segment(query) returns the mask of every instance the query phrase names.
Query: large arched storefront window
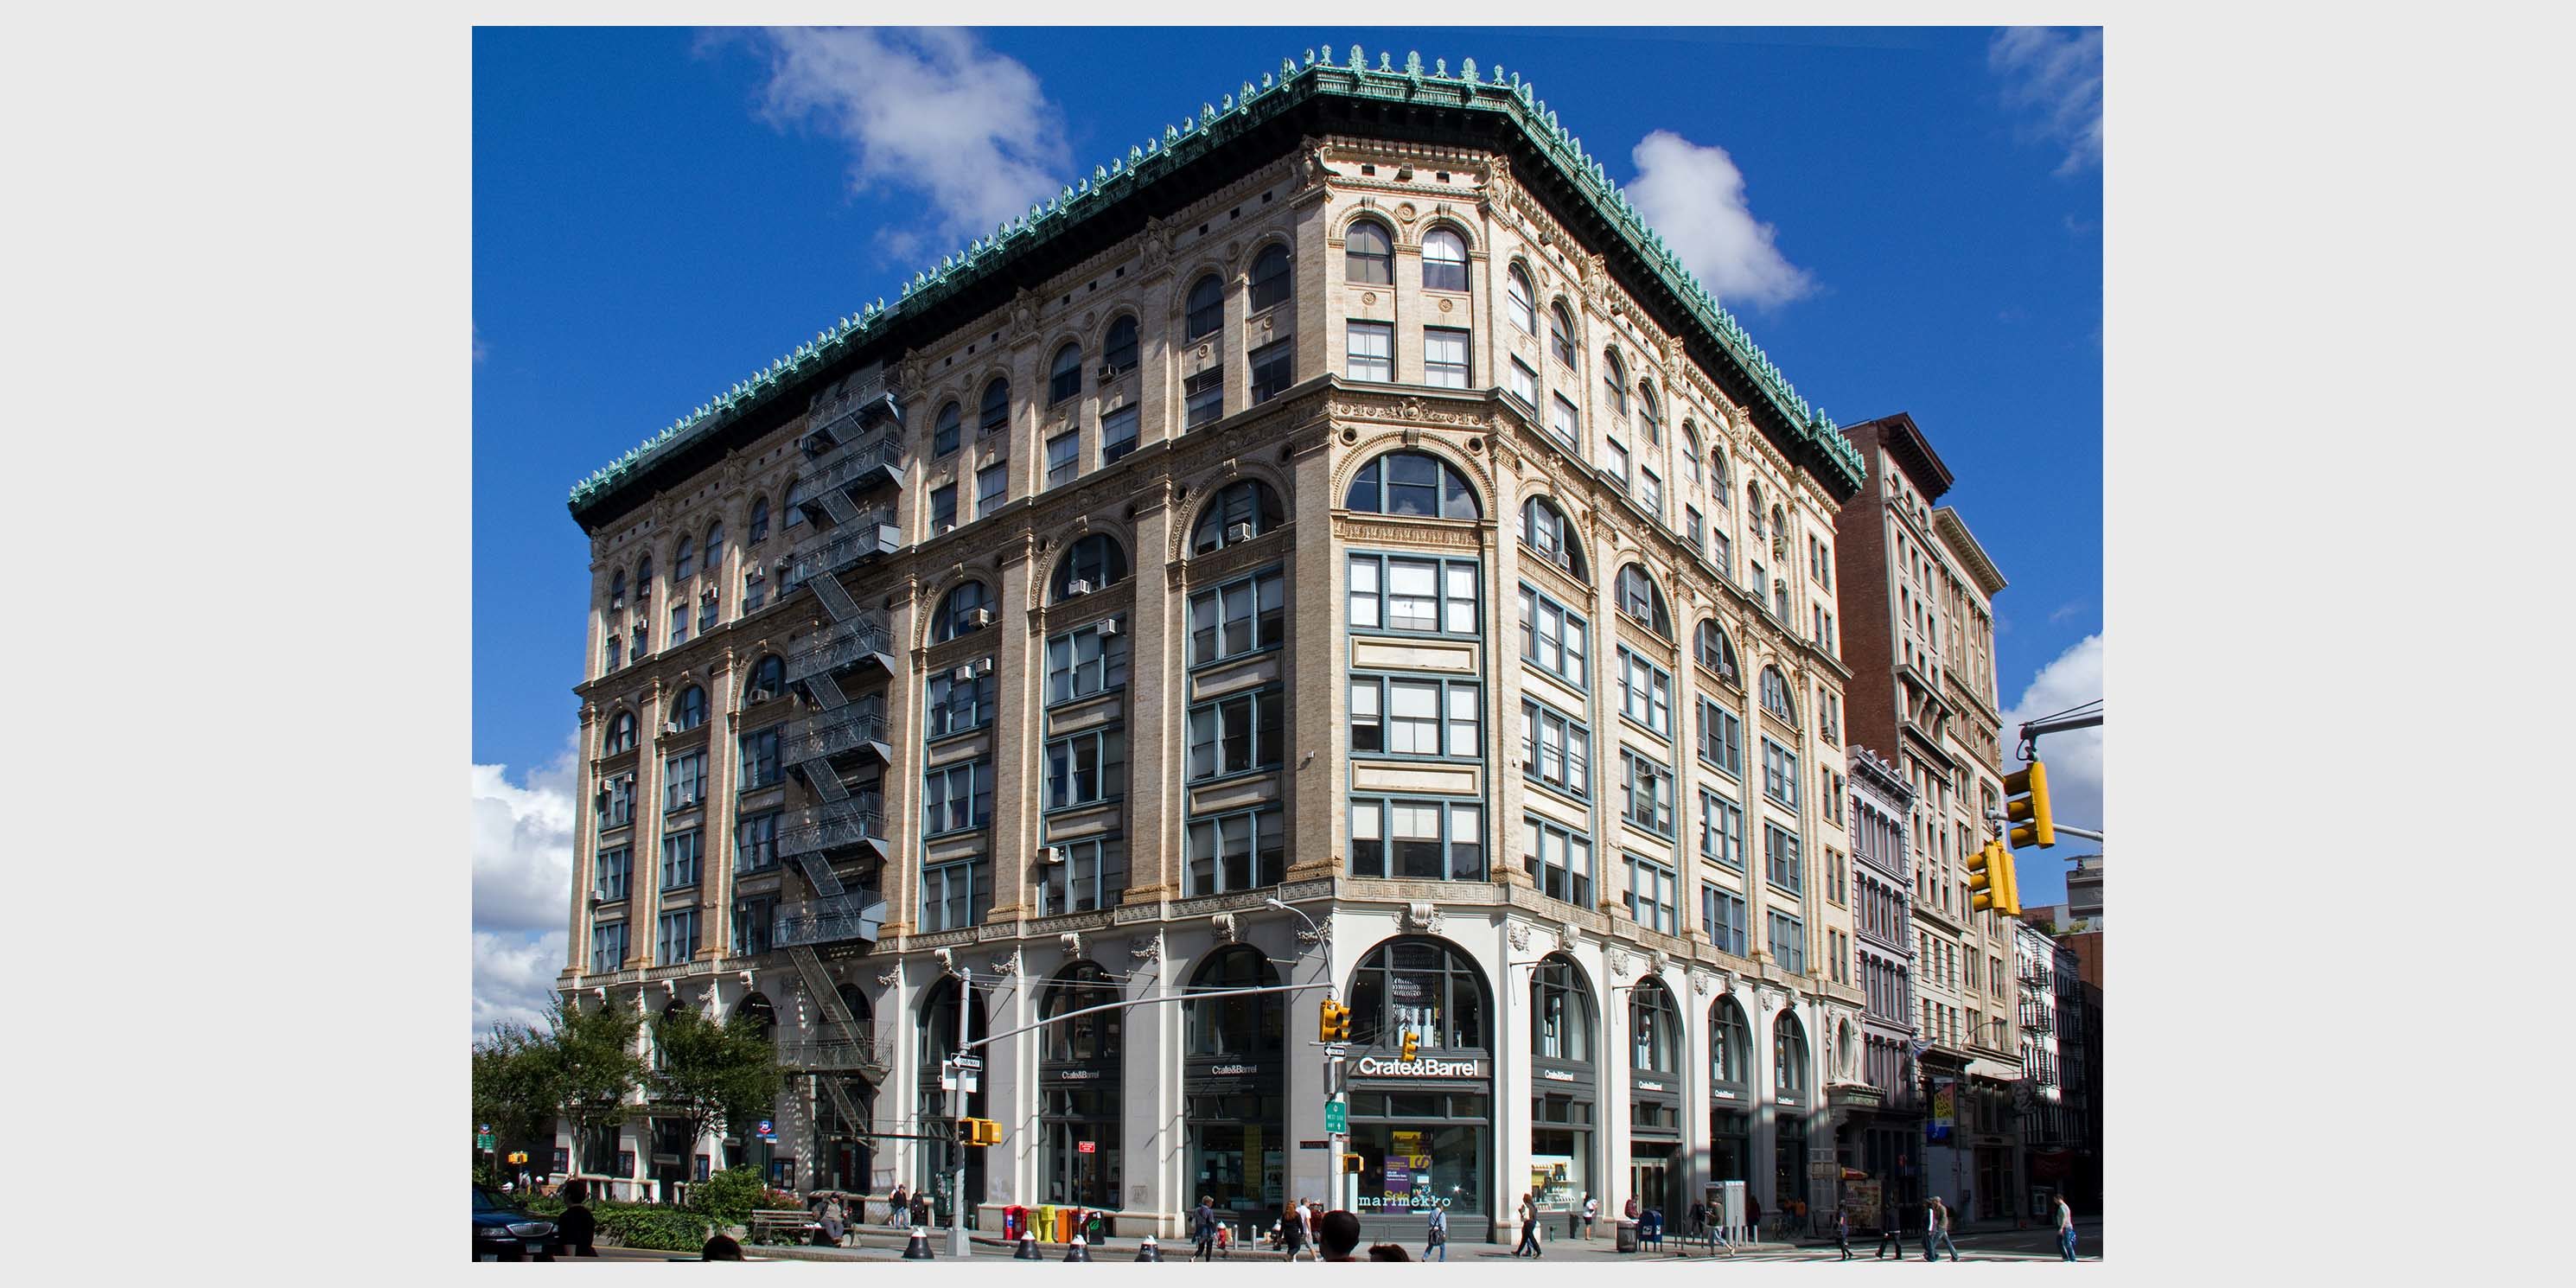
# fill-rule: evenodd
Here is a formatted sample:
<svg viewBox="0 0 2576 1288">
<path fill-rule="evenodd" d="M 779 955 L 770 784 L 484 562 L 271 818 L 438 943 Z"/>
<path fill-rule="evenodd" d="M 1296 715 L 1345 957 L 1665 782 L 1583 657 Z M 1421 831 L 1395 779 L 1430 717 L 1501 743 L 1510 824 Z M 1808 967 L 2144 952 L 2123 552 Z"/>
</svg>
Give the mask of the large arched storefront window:
<svg viewBox="0 0 2576 1288">
<path fill-rule="evenodd" d="M 1187 1004 L 1184 1078 L 1188 1128 L 1186 1201 L 1209 1195 L 1218 1211 L 1254 1228 L 1266 1227 L 1287 1201 L 1285 999 L 1285 993 L 1225 998 Z M 1191 992 L 1275 986 L 1282 981 L 1261 951 L 1235 944 L 1201 963 L 1190 982 Z"/>
<path fill-rule="evenodd" d="M 1533 1076 L 1530 1140 L 1531 1187 L 1542 1212 L 1559 1213 L 1577 1210 L 1587 1194 L 1598 1194 L 1593 1159 L 1597 1140 L 1596 1117 L 1599 1098 L 1597 1062 L 1597 1011 L 1591 986 L 1578 965 L 1561 954 L 1552 954 L 1534 966 L 1531 987 Z"/>
<path fill-rule="evenodd" d="M 960 1116 L 989 1117 L 989 1083 L 980 1083 L 975 1091 L 964 1096 L 962 1110 L 952 1110 L 941 1081 L 943 1062 L 957 1053 L 960 1005 L 957 980 L 945 977 L 928 989 L 917 1010 L 915 1030 L 919 1096 L 918 1116 L 921 1121 L 935 1121 Z M 940 1193 L 942 1164 L 940 1150 L 926 1148 L 915 1151 L 913 1189 Z M 970 1205 L 982 1203 L 986 1196 L 986 1150 L 966 1150 L 965 1198 Z M 981 997 L 969 1002 L 968 1041 L 981 1041 L 990 1032 Z"/>
<path fill-rule="evenodd" d="M 1629 995 L 1630 1119 L 1629 1188 L 1643 1206 L 1671 1213 L 1689 1206 L 1682 1197 L 1681 1086 L 1683 1035 L 1680 1011 L 1667 985 L 1651 974 L 1640 979 Z"/>
<path fill-rule="evenodd" d="M 1792 1011 L 1783 1010 L 1774 1018 L 1773 1035 L 1775 1174 L 1774 1184 L 1775 1208 L 1789 1212 L 1791 1202 L 1805 1202 L 1808 1187 L 1807 1124 L 1813 1101 L 1810 1051 L 1803 1025 Z"/>
<path fill-rule="evenodd" d="M 1711 1180 L 1751 1180 L 1750 1138 L 1753 1091 L 1748 1071 L 1751 1051 L 1749 1028 L 1743 1009 L 1732 996 L 1721 995 L 1712 1007 L 1710 1030 L 1711 1106 Z"/>
<path fill-rule="evenodd" d="M 1122 1178 L 1120 1103 L 1123 1012 L 1113 1010 L 1061 1020 L 1041 1029 L 1039 1179 L 1042 1202 L 1100 1207 L 1119 1207 Z M 1101 967 L 1087 960 L 1075 962 L 1060 971 L 1045 993 L 1041 1017 L 1047 1019 L 1119 1001 L 1118 988 Z"/>
<path fill-rule="evenodd" d="M 1499 1199 L 1487 1193 L 1492 1131 L 1492 1006 L 1484 974 L 1464 951 L 1441 939 L 1410 937 L 1385 941 L 1363 957 L 1350 986 L 1353 1044 L 1361 1048 L 1351 1065 L 1348 1148 L 1362 1157 L 1357 1201 L 1365 1238 L 1417 1238 L 1426 1214 L 1433 1206 L 1448 1210 L 1451 1238 L 1472 1241 L 1489 1238 Z M 1400 1048 L 1408 1034 L 1420 1043 L 1416 1059 L 1403 1061 Z"/>
</svg>

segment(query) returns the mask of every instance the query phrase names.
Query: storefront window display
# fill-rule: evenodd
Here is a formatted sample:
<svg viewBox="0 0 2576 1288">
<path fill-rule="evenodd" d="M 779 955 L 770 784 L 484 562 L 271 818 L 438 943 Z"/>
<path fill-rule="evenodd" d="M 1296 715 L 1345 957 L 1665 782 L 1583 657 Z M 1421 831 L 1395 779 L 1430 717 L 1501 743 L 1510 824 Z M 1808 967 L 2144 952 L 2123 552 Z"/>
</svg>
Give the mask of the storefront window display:
<svg viewBox="0 0 2576 1288">
<path fill-rule="evenodd" d="M 1552 954 L 1534 966 L 1531 985 L 1532 1027 L 1532 1096 L 1529 1188 L 1542 1212 L 1557 1213 L 1577 1209 L 1587 1194 L 1598 1194 L 1593 1163 L 1598 1096 L 1597 1015 L 1590 984 L 1578 965 L 1561 954 Z"/>
<path fill-rule="evenodd" d="M 918 1008 L 917 1053 L 920 1116 L 927 1121 L 956 1116 L 941 1084 L 942 1062 L 957 1052 L 960 1003 L 957 980 L 945 977 L 928 989 Z M 948 1154 L 936 1142 L 921 1142 L 924 1147 L 915 1151 L 912 1182 L 916 1188 L 943 1189 L 942 1175 L 949 1169 Z M 970 1203 L 981 1203 L 987 1198 L 985 1150 L 967 1150 L 965 1168 L 965 1191 Z M 979 1079 L 977 1089 L 963 1097 L 964 1116 L 990 1117 L 990 1084 Z M 968 1040 L 982 1040 L 990 1031 L 980 999 L 969 1004 Z"/>
<path fill-rule="evenodd" d="M 1357 1202 L 1366 1230 L 1409 1238 L 1432 1207 L 1448 1211 L 1452 1238 L 1471 1241 L 1485 1236 L 1496 1203 L 1486 1191 L 1493 1156 L 1489 1000 L 1483 976 L 1470 957 L 1443 941 L 1408 937 L 1381 944 L 1363 959 L 1351 982 L 1353 1043 L 1362 1048 L 1350 1065 L 1349 1148 L 1362 1159 Z M 1401 1060 L 1396 1051 L 1409 1033 L 1422 1047 L 1414 1060 Z"/>
<path fill-rule="evenodd" d="M 1358 1201 L 1361 1213 L 1397 1216 L 1439 1207 L 1449 1209 L 1453 1222 L 1461 1214 L 1489 1214 L 1485 1180 L 1490 1154 L 1489 1098 L 1483 1093 L 1353 1092 L 1350 1107 L 1350 1149 L 1363 1158 Z"/>
<path fill-rule="evenodd" d="M 1062 1020 L 1041 1030 L 1041 1132 L 1038 1164 L 1044 1202 L 1104 1207 L 1119 1206 L 1122 1128 L 1119 1114 L 1122 1012 L 1112 1010 Z M 1080 960 L 1064 968 L 1050 984 L 1043 1005 L 1043 1015 L 1052 1018 L 1115 1002 L 1119 992 L 1099 965 Z"/>
<path fill-rule="evenodd" d="M 1267 994 L 1185 1003 L 1185 1110 L 1189 1198 L 1210 1195 L 1219 1211 L 1255 1227 L 1266 1226 L 1287 1201 L 1286 1182 L 1284 994 Z M 1219 952 L 1200 965 L 1189 984 L 1193 992 L 1273 986 L 1281 981 L 1262 953 L 1239 944 Z"/>
</svg>

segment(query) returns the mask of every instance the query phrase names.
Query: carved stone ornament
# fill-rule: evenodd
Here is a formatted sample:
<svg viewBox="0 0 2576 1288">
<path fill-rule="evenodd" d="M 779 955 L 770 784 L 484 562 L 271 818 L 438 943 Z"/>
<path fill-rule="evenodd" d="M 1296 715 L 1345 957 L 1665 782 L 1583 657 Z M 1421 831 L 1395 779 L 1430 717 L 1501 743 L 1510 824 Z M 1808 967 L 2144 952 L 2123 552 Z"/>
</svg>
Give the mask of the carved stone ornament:
<svg viewBox="0 0 2576 1288">
<path fill-rule="evenodd" d="M 901 977 L 901 972 L 899 967 L 879 973 L 876 977 L 881 986 L 892 987 L 896 985 Z"/>
<path fill-rule="evenodd" d="M 1219 912 L 1211 916 L 1216 943 L 1230 945 L 1240 942 L 1238 926 L 1234 914 L 1230 912 Z"/>
<path fill-rule="evenodd" d="M 1078 932 L 1066 932 L 1058 936 L 1060 950 L 1070 957 L 1078 957 L 1082 955 L 1083 949 L 1082 935 Z"/>
<path fill-rule="evenodd" d="M 1705 997 L 1711 994 L 1715 986 L 1715 977 L 1706 973 L 1692 972 L 1690 977 L 1692 990 L 1696 996 Z"/>
<path fill-rule="evenodd" d="M 1513 950 L 1524 952 L 1530 948 L 1533 938 L 1530 927 L 1526 923 L 1514 922 L 1507 927 L 1507 936 Z"/>
<path fill-rule="evenodd" d="M 1006 956 L 993 959 L 991 966 L 994 975 L 1003 978 L 1013 978 L 1022 974 L 1023 964 L 1020 950 L 1015 949 Z"/>
<path fill-rule="evenodd" d="M 1405 928 L 1431 934 L 1440 934 L 1443 924 L 1443 915 L 1435 904 L 1429 901 L 1411 901 L 1407 907 L 1402 919 Z"/>
<path fill-rule="evenodd" d="M 1571 951 L 1577 946 L 1580 932 L 1578 925 L 1570 920 L 1559 924 L 1556 930 L 1560 950 Z"/>
<path fill-rule="evenodd" d="M 1318 924 L 1312 929 L 1299 928 L 1296 933 L 1300 942 L 1311 945 L 1328 945 L 1331 941 L 1333 924 L 1329 919 Z"/>
<path fill-rule="evenodd" d="M 1164 942 L 1160 934 L 1149 937 L 1130 940 L 1130 956 L 1138 960 L 1158 963 L 1162 961 L 1164 952 Z"/>
</svg>

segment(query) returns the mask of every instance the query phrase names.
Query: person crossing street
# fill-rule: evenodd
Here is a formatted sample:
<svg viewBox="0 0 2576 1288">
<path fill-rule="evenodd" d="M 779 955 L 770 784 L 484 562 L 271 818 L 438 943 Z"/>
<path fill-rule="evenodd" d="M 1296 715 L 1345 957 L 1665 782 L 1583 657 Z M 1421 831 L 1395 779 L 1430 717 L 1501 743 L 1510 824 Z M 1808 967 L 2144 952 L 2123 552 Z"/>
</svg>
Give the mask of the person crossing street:
<svg viewBox="0 0 2576 1288">
<path fill-rule="evenodd" d="M 1214 1260 L 1217 1221 L 1213 1205 L 1212 1196 L 1202 1195 L 1192 1215 L 1193 1229 L 1196 1245 L 1193 1260 Z"/>
<path fill-rule="evenodd" d="M 1437 1251 L 1439 1261 L 1445 1263 L 1448 1238 L 1448 1226 L 1445 1209 L 1434 1205 L 1428 1212 L 1426 1231 L 1426 1243 L 1422 1259 L 1425 1263 L 1433 1260 L 1433 1251 Z"/>
<path fill-rule="evenodd" d="M 1934 1195 L 1928 1201 L 1926 1215 L 1926 1229 L 1924 1237 L 1924 1259 L 1928 1262 L 1937 1261 L 1937 1246 L 1946 1246 L 1954 1263 L 1959 1261 L 1958 1251 L 1950 1236 L 1951 1216 L 1945 1202 L 1940 1196 Z"/>
<path fill-rule="evenodd" d="M 2069 1262 L 2077 1261 L 2076 1246 L 2076 1235 L 2070 1206 L 2062 1192 L 2055 1196 L 2055 1210 L 2059 1247 L 2062 1260 Z"/>
</svg>

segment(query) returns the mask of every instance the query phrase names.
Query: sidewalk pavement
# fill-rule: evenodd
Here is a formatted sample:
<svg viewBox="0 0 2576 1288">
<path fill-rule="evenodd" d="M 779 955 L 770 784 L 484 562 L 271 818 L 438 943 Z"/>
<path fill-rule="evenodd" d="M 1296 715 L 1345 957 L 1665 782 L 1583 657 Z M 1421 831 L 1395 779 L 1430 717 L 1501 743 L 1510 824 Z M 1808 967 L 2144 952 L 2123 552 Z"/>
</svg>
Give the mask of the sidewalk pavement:
<svg viewBox="0 0 2576 1288">
<path fill-rule="evenodd" d="M 746 1247 L 755 1256 L 790 1260 L 835 1261 L 899 1260 L 910 1230 L 870 1225 L 852 1230 L 857 1246 L 837 1247 L 762 1245 Z M 1113 1236 L 1088 1246 L 1095 1261 L 1132 1262 L 1142 1242 L 1141 1237 Z M 1591 1257 L 1617 1258 L 1614 1239 L 1549 1241 L 1544 1245 L 1549 1256 L 1581 1253 Z M 1660 1249 L 1651 1247 L 1631 1255 L 1641 1260 L 1708 1259 L 1705 1248 L 1668 1237 Z M 978 1258 L 1006 1257 L 1017 1245 L 994 1232 L 970 1231 L 969 1240 Z M 1450 1259 L 1458 1262 L 1510 1254 L 1510 1244 L 1451 1243 Z M 1269 1249 L 1265 1243 L 1234 1247 L 1218 1261 L 1285 1261 L 1287 1254 Z M 1187 1239 L 1157 1239 L 1165 1261 L 1189 1261 L 1196 1245 Z M 1043 1260 L 1061 1262 L 1069 1245 L 1041 1240 L 1037 1245 Z M 1737 1244 L 1742 1253 L 1790 1251 L 1794 1245 L 1782 1242 Z M 941 1227 L 928 1231 L 935 1255 L 948 1259 L 948 1229 Z M 1408 1246 L 1407 1252 L 1419 1256 L 1419 1246 Z"/>
</svg>

